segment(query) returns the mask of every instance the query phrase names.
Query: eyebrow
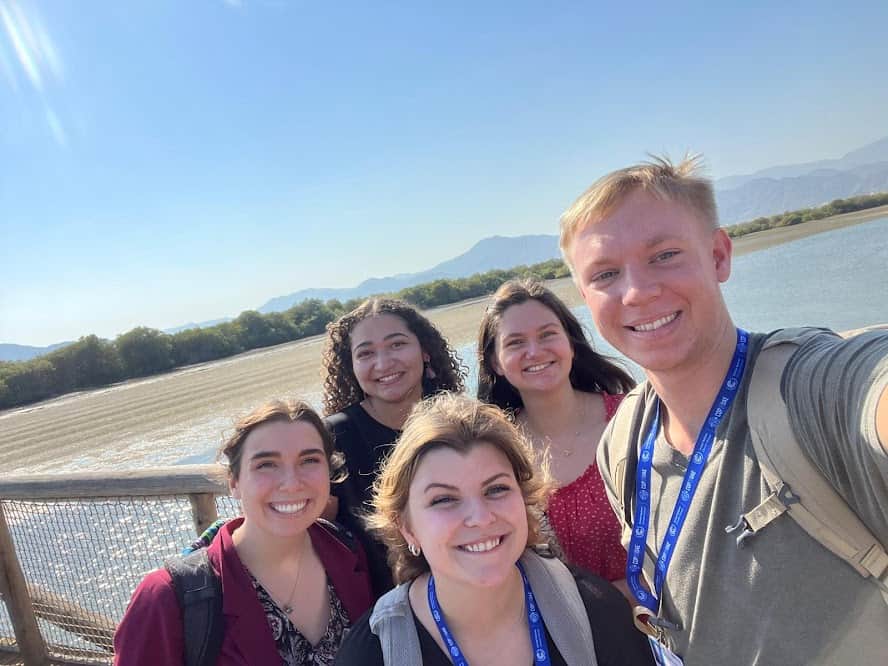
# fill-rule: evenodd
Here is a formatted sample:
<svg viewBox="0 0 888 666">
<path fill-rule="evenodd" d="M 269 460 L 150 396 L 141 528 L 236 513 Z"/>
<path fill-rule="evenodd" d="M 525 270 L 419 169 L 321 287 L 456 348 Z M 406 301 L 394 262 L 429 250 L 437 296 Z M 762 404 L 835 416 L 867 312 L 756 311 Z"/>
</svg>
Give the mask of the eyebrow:
<svg viewBox="0 0 888 666">
<path fill-rule="evenodd" d="M 397 337 L 402 337 L 407 338 L 406 333 L 400 332 L 395 332 L 388 335 L 383 338 L 383 342 L 384 342 Z M 371 340 L 361 342 L 353 347 L 353 350 L 373 344 Z"/>
<path fill-rule="evenodd" d="M 541 331 L 553 327 L 559 327 L 559 321 L 550 321 L 536 328 L 535 331 Z M 523 332 L 513 332 L 515 333 L 510 333 L 504 336 L 502 340 L 509 340 L 515 337 L 522 337 L 526 334 Z"/>
<path fill-rule="evenodd" d="M 673 234 L 660 234 L 651 238 L 645 242 L 645 249 L 649 250 L 667 242 L 680 241 L 684 238 Z M 599 266 L 611 264 L 612 260 L 608 257 L 604 257 L 588 263 L 586 266 L 586 272 Z"/>
<path fill-rule="evenodd" d="M 450 490 L 460 490 L 457 486 L 437 482 L 429 483 L 424 490 L 425 493 L 432 489 L 439 488 Z M 485 480 L 480 484 L 482 487 L 488 485 L 499 478 L 504 476 L 509 477 L 508 473 L 504 472 L 500 472 Z"/>
<path fill-rule="evenodd" d="M 250 457 L 250 460 L 254 460 L 262 458 L 278 458 L 282 457 L 280 451 L 258 451 Z M 313 448 L 311 449 L 305 449 L 299 453 L 299 457 L 303 457 L 320 454 L 324 456 L 325 452 L 321 449 Z"/>
<path fill-rule="evenodd" d="M 647 248 L 651 248 L 658 245 L 668 241 L 681 240 L 683 239 L 679 236 L 666 234 L 660 234 L 648 240 L 645 244 Z"/>
</svg>

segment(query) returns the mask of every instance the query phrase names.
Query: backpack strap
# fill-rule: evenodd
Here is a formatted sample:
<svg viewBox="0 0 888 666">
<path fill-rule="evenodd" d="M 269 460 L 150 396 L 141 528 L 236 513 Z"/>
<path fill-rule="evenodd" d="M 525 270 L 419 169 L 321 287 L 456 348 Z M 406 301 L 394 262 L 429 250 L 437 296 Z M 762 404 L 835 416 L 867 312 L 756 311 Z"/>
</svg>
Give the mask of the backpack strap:
<svg viewBox="0 0 888 666">
<path fill-rule="evenodd" d="M 180 555 L 168 558 L 163 564 L 171 577 L 183 618 L 184 652 L 184 666 L 215 666 L 219 656 L 224 635 L 224 620 L 222 608 L 222 593 L 221 584 L 209 561 L 206 549 L 202 548 L 184 556 Z"/>
<path fill-rule="evenodd" d="M 612 446 L 608 447 L 607 470 L 619 511 L 617 517 L 621 526 L 621 538 L 624 548 L 628 548 L 634 519 L 634 509 L 635 489 L 638 461 L 638 429 L 647 426 L 650 422 L 644 422 L 644 393 L 649 390 L 648 382 L 643 382 L 627 394 L 608 425 Z M 653 581 L 656 556 L 646 545 L 646 554 L 642 566 L 645 576 L 649 581 Z"/>
<path fill-rule="evenodd" d="M 340 523 L 326 520 L 327 519 L 319 518 L 314 522 L 321 527 L 332 536 L 348 548 L 353 553 L 359 551 L 359 543 L 353 532 Z"/>
<path fill-rule="evenodd" d="M 546 556 L 542 551 L 527 549 L 520 559 L 547 629 L 566 664 L 583 664 L 587 666 L 596 666 L 597 662 L 593 636 L 588 613 L 573 575 L 565 564 L 550 555 Z"/>
<path fill-rule="evenodd" d="M 771 493 L 762 503 L 742 516 L 736 525 L 729 527 L 728 532 L 743 528 L 737 539 L 739 545 L 785 512 L 815 540 L 853 567 L 860 575 L 871 580 L 879 587 L 888 602 L 888 553 L 804 452 L 789 422 L 788 411 L 781 392 L 781 381 L 785 367 L 798 348 L 800 340 L 797 336 L 794 340 L 776 339 L 767 342 L 756 360 L 748 391 L 747 406 L 751 438 L 762 476 Z"/>
</svg>

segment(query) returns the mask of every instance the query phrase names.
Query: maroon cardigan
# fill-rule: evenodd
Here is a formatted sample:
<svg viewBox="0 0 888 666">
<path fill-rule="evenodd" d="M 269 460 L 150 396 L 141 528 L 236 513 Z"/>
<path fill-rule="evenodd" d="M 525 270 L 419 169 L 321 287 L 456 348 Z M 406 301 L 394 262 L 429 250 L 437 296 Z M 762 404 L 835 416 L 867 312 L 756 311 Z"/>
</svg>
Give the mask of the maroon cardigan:
<svg viewBox="0 0 888 666">
<path fill-rule="evenodd" d="M 232 533 L 244 520 L 240 517 L 225 524 L 207 549 L 208 559 L 221 581 L 225 624 L 225 633 L 218 665 L 274 664 L 281 662 L 265 615 L 249 575 L 238 556 L 232 540 Z M 168 571 L 162 568 L 148 574 L 135 591 L 114 636 L 115 666 L 133 666 L 182 665 L 184 660 L 183 618 Z M 321 526 L 313 525 L 308 529 L 312 544 L 351 622 L 356 622 L 374 603 L 364 551 L 358 546 L 357 552 L 352 551 Z"/>
</svg>

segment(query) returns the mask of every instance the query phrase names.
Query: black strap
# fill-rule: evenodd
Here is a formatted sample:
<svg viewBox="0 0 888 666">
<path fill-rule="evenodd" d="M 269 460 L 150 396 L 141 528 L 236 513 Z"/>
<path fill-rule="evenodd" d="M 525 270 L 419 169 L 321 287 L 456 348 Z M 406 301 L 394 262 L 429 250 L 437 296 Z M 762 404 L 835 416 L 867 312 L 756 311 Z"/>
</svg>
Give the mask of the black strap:
<svg viewBox="0 0 888 666">
<path fill-rule="evenodd" d="M 326 530 L 327 532 L 344 545 L 352 552 L 357 552 L 358 548 L 358 542 L 356 537 L 350 529 L 340 523 L 327 520 L 319 517 L 315 522 Z"/>
<path fill-rule="evenodd" d="M 177 556 L 166 559 L 164 565 L 171 577 L 183 618 L 184 652 L 184 666 L 215 666 L 219 656 L 224 635 L 224 624 L 221 583 L 211 566 L 205 549 L 201 549 L 184 556 Z"/>
</svg>

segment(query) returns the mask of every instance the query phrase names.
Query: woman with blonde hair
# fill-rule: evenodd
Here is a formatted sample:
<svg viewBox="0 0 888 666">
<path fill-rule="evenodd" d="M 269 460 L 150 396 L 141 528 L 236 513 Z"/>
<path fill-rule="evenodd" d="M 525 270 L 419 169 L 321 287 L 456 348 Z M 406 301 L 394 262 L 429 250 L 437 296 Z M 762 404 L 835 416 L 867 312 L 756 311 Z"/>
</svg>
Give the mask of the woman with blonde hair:
<svg viewBox="0 0 888 666">
<path fill-rule="evenodd" d="M 586 574 L 574 576 L 566 566 L 540 549 L 539 518 L 550 488 L 545 469 L 536 469 L 524 438 L 498 409 L 463 396 L 443 394 L 419 404 L 411 414 L 390 457 L 377 480 L 369 523 L 388 546 L 398 587 L 383 596 L 374 607 L 350 632 L 335 662 L 341 666 L 491 665 L 540 664 L 652 664 L 645 637 L 634 629 L 629 608 L 618 591 L 602 579 Z"/>
</svg>

